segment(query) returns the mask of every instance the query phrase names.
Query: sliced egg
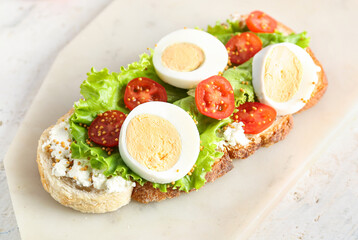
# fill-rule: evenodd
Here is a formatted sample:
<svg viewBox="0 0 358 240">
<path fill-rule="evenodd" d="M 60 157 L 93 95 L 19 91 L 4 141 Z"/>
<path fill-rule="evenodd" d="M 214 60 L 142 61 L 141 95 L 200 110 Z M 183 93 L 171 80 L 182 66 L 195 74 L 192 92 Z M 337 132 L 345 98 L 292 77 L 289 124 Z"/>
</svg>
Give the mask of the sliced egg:
<svg viewBox="0 0 358 240">
<path fill-rule="evenodd" d="M 141 177 L 149 181 L 157 183 L 169 183 L 182 178 L 189 172 L 195 163 L 198 157 L 200 149 L 200 137 L 196 126 L 189 114 L 182 109 L 172 104 L 164 102 L 149 102 L 140 105 L 130 112 L 123 123 L 119 138 L 119 150 L 122 157 L 127 166 Z"/>
<path fill-rule="evenodd" d="M 177 87 L 187 89 L 195 87 L 199 82 L 223 71 L 228 62 L 228 54 L 226 48 L 220 41 L 210 34 L 201 30 L 189 29 L 183 29 L 172 32 L 161 39 L 155 47 L 153 58 L 153 63 L 158 76 L 164 81 Z"/>
<path fill-rule="evenodd" d="M 310 99 L 318 81 L 318 77 L 317 72 L 321 71 L 320 67 L 316 65 L 310 55 L 303 48 L 291 43 L 282 43 L 278 44 L 274 44 L 264 48 L 254 56 L 252 69 L 253 73 L 253 86 L 256 94 L 260 102 L 268 105 L 276 109 L 278 115 L 283 115 L 292 114 L 303 108 L 307 101 Z"/>
</svg>

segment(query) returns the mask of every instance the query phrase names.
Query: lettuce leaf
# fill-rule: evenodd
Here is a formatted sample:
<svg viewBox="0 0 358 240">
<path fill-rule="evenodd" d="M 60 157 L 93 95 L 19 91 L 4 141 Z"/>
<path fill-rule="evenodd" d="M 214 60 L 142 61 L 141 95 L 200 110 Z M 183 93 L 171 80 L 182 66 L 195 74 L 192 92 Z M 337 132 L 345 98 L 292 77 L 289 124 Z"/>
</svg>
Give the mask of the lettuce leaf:
<svg viewBox="0 0 358 240">
<path fill-rule="evenodd" d="M 252 58 L 250 60 L 241 65 L 230 68 L 223 73 L 223 77 L 227 79 L 233 87 L 235 99 L 235 106 L 238 106 L 247 102 L 254 102 L 256 97 L 252 83 Z M 190 96 L 195 97 L 195 89 L 191 89 L 186 93 Z M 194 101 L 189 111 L 197 112 L 196 106 Z M 174 104 L 177 104 L 187 101 L 187 99 L 183 99 Z"/>
<path fill-rule="evenodd" d="M 208 117 L 200 113 L 196 107 L 195 98 L 194 96 L 189 96 L 187 97 L 173 103 L 186 111 L 187 111 L 197 124 L 197 129 L 198 127 L 199 134 L 202 134 L 204 132 L 208 125 L 217 120 Z"/>
<path fill-rule="evenodd" d="M 299 34 L 293 33 L 292 33 L 288 35 L 284 35 L 284 34 L 280 32 L 276 32 L 274 33 L 257 33 L 263 44 L 263 47 L 273 44 L 286 42 L 295 44 L 303 48 L 305 48 L 309 46 L 310 38 L 308 37 L 306 32 L 298 33 Z"/>
<path fill-rule="evenodd" d="M 263 47 L 265 47 L 272 44 L 286 42 L 292 43 L 304 48 L 308 47 L 310 39 L 306 36 L 306 32 L 298 33 L 299 34 L 293 33 L 286 35 L 280 32 L 273 33 L 255 33 L 261 39 L 263 43 Z M 214 26 L 207 26 L 207 32 L 218 38 L 223 44 L 226 44 L 232 36 L 248 30 L 247 28 L 241 29 L 238 21 L 234 21 L 228 20 L 222 24 L 219 20 Z"/>
<path fill-rule="evenodd" d="M 252 59 L 234 68 L 230 68 L 223 73 L 223 77 L 227 79 L 231 84 L 233 88 L 234 92 L 235 100 L 235 106 L 238 106 L 245 103 L 246 102 L 254 102 L 255 100 L 255 94 L 254 89 L 252 83 Z"/>
<path fill-rule="evenodd" d="M 239 22 L 237 21 L 227 20 L 226 23 L 222 23 L 219 21 L 218 20 L 214 26 L 210 26 L 210 24 L 207 28 L 207 32 L 213 35 L 224 44 L 226 44 L 231 37 L 236 34 L 240 32 L 242 32 L 242 30 L 239 25 Z"/>
</svg>

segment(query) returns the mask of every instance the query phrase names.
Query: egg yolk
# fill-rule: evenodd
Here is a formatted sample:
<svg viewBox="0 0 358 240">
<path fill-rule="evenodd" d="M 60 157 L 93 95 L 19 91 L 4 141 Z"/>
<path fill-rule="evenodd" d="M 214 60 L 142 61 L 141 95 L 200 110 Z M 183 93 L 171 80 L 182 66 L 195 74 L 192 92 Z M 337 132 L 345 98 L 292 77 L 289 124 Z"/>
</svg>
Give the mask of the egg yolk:
<svg viewBox="0 0 358 240">
<path fill-rule="evenodd" d="M 164 66 L 172 70 L 180 72 L 189 72 L 194 70 L 201 66 L 205 59 L 205 55 L 202 49 L 196 45 L 191 43 L 187 43 L 176 43 L 169 46 L 164 50 L 161 59 Z"/>
<path fill-rule="evenodd" d="M 265 64 L 264 79 L 265 89 L 266 95 L 271 99 L 276 102 L 286 102 L 294 96 L 298 90 L 302 81 L 302 76 L 303 70 L 302 65 L 297 56 L 285 46 L 278 46 L 273 48 L 271 52 L 267 58 Z"/>
<path fill-rule="evenodd" d="M 151 170 L 158 171 L 165 171 L 173 167 L 178 160 L 181 152 L 181 142 L 179 134 L 175 127 L 166 119 L 150 114 L 142 114 L 136 116 L 129 122 L 126 134 L 126 143 L 128 152 L 137 162 Z"/>
</svg>

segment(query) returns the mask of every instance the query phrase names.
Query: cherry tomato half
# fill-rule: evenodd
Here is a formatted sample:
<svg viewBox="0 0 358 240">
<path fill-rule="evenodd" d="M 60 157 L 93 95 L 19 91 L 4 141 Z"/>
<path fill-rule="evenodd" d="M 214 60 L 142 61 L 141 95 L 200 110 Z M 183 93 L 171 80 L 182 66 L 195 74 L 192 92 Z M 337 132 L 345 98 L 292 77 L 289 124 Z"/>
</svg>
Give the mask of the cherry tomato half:
<svg viewBox="0 0 358 240">
<path fill-rule="evenodd" d="M 209 117 L 216 119 L 223 119 L 229 117 L 233 113 L 235 106 L 235 101 L 232 87 L 229 81 L 223 77 L 219 76 L 212 76 L 207 79 L 200 82 L 196 88 L 195 97 L 196 105 L 200 113 Z"/>
<path fill-rule="evenodd" d="M 263 131 L 273 124 L 276 118 L 277 113 L 275 109 L 267 105 L 257 102 L 247 102 L 237 107 L 238 111 L 233 115 L 233 119 L 237 122 L 243 122 L 244 126 L 243 127 L 245 134 L 257 134 Z"/>
<path fill-rule="evenodd" d="M 273 33 L 275 30 L 277 26 L 277 21 L 268 15 L 261 11 L 255 11 L 251 12 L 246 20 L 246 24 L 250 31 L 260 33 Z"/>
<path fill-rule="evenodd" d="M 98 115 L 91 124 L 88 130 L 88 135 L 91 140 L 97 144 L 107 147 L 113 147 L 118 145 L 118 140 L 120 132 L 121 127 L 126 117 L 125 113 L 115 110 L 111 110 L 103 113 L 98 114 Z"/>
<path fill-rule="evenodd" d="M 154 101 L 160 101 L 167 102 L 167 95 L 166 91 L 164 87 L 158 83 L 148 78 L 144 77 L 140 77 L 132 80 L 127 84 L 124 95 L 124 102 L 127 107 L 131 110 L 140 104 L 147 102 Z"/>
<path fill-rule="evenodd" d="M 238 65 L 243 63 L 247 61 L 251 58 L 259 51 L 262 49 L 262 42 L 260 38 L 254 34 L 250 32 L 245 32 L 234 36 L 228 41 L 226 45 L 225 45 L 228 51 L 229 55 L 229 59 L 233 64 Z"/>
</svg>

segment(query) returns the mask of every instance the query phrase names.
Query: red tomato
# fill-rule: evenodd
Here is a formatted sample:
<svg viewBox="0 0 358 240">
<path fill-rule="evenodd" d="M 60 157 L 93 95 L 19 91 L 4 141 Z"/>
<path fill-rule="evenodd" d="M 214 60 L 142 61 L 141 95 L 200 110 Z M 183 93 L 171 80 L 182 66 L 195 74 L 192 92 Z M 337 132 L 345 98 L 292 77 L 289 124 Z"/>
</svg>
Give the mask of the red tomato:
<svg viewBox="0 0 358 240">
<path fill-rule="evenodd" d="M 121 127 L 126 117 L 125 113 L 115 110 L 111 110 L 103 113 L 98 114 L 98 115 L 91 124 L 88 130 L 88 135 L 91 140 L 97 144 L 107 147 L 113 147 L 118 145 L 118 140 L 120 132 Z"/>
<path fill-rule="evenodd" d="M 219 76 L 212 76 L 207 79 L 200 82 L 196 88 L 195 97 L 196 105 L 200 113 L 209 117 L 216 119 L 223 119 L 229 117 L 233 113 L 235 106 L 235 101 L 232 87 L 229 81 L 223 77 Z"/>
<path fill-rule="evenodd" d="M 255 11 L 251 12 L 246 20 L 246 24 L 250 31 L 260 33 L 272 33 L 276 30 L 277 24 L 276 20 L 271 17 L 263 12 L 259 11 Z"/>
<path fill-rule="evenodd" d="M 148 78 L 143 77 L 139 77 L 132 80 L 127 84 L 124 95 L 124 102 L 127 107 L 131 110 L 140 104 L 147 102 L 154 101 L 160 101 L 167 102 L 167 95 L 166 91 L 164 87 L 158 83 Z"/>
<path fill-rule="evenodd" d="M 262 49 L 262 42 L 260 38 L 254 34 L 250 32 L 246 32 L 239 35 L 237 35 L 233 36 L 227 43 L 226 45 L 225 45 L 228 51 L 229 55 L 229 60 L 234 64 L 238 65 L 243 63 L 247 61 L 251 58 L 259 51 Z"/>
<path fill-rule="evenodd" d="M 245 134 L 257 134 L 263 131 L 269 127 L 275 120 L 277 114 L 275 109 L 267 105 L 257 102 L 247 102 L 237 107 L 238 111 L 233 115 L 233 119 L 237 122 L 244 122 L 244 127 L 243 127 Z"/>
</svg>

